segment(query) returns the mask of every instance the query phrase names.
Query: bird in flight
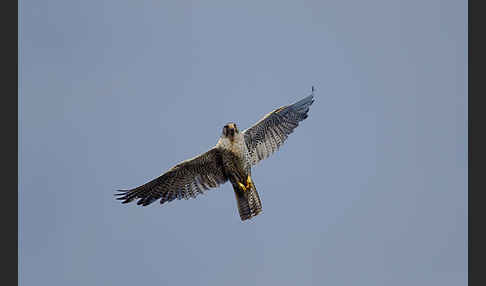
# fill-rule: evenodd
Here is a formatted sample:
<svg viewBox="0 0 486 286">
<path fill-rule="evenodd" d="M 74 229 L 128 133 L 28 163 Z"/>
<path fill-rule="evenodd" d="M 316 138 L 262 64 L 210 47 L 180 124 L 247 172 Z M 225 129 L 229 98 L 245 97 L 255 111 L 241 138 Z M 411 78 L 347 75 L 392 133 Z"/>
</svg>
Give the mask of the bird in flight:
<svg viewBox="0 0 486 286">
<path fill-rule="evenodd" d="M 314 102 L 314 87 L 312 87 L 312 94 L 295 103 L 278 108 L 266 115 L 251 127 L 241 132 L 233 121 L 225 125 L 222 130 L 222 134 L 217 143 L 212 149 L 193 158 L 181 162 L 150 182 L 135 188 L 127 190 L 119 190 L 116 198 L 124 203 L 128 203 L 137 200 L 138 205 L 146 206 L 160 199 L 160 204 L 183 198 L 186 199 L 193 198 L 211 188 L 216 188 L 230 180 L 233 187 L 240 217 L 242 221 L 255 217 L 262 212 L 262 205 L 257 191 L 251 176 L 252 167 L 278 150 L 302 120 L 307 118 L 310 105 Z"/>
</svg>

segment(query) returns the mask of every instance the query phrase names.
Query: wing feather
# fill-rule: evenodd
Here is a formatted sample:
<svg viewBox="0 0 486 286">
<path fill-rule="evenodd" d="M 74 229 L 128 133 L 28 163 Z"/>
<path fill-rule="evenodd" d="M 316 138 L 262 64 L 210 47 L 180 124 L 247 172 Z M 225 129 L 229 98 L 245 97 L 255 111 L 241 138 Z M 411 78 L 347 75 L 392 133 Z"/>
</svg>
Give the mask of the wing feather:
<svg viewBox="0 0 486 286">
<path fill-rule="evenodd" d="M 122 200 L 122 203 L 128 203 L 138 199 L 137 204 L 145 206 L 150 204 L 159 199 L 161 204 L 177 199 L 185 199 L 194 198 L 199 194 L 203 194 L 206 189 L 215 188 L 224 183 L 228 180 L 223 169 L 221 154 L 218 148 L 214 148 L 191 159 L 181 162 L 160 176 L 145 184 L 130 190 L 119 190 L 117 199 Z"/>
<path fill-rule="evenodd" d="M 260 161 L 268 157 L 280 148 L 289 136 L 299 124 L 299 122 L 307 118 L 310 105 L 314 102 L 314 96 L 311 94 L 305 98 L 291 105 L 280 107 L 266 115 L 251 127 L 243 131 L 246 145 L 249 152 L 251 164 L 255 165 Z"/>
</svg>

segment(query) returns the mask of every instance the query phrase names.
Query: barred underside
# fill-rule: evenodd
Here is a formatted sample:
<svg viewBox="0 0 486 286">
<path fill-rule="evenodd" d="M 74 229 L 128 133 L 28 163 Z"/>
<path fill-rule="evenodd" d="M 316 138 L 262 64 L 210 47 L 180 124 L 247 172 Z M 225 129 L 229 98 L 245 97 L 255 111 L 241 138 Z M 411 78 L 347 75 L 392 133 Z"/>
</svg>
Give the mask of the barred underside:
<svg viewBox="0 0 486 286">
<path fill-rule="evenodd" d="M 175 166 L 159 177 L 143 185 L 133 189 L 127 190 L 122 190 L 116 195 L 121 196 L 117 199 L 122 200 L 124 204 L 138 199 L 137 204 L 145 206 L 150 204 L 159 199 L 161 204 L 175 200 L 194 198 L 198 195 L 211 188 L 215 188 L 224 183 L 228 180 L 223 169 L 221 154 L 217 148 L 214 148 L 196 157 L 182 162 Z"/>
<path fill-rule="evenodd" d="M 241 220 L 244 221 L 258 215 L 262 212 L 262 205 L 257 190 L 254 188 L 243 191 L 234 186 L 235 198 L 236 196 L 237 205 Z"/>
<path fill-rule="evenodd" d="M 279 149 L 279 148 L 299 124 L 299 122 L 307 118 L 310 105 L 314 102 L 313 95 L 311 95 L 291 105 L 281 107 L 269 113 L 254 125 L 243 132 L 248 151 L 248 154 L 251 165 L 255 165 L 260 161 L 266 158 Z"/>
</svg>

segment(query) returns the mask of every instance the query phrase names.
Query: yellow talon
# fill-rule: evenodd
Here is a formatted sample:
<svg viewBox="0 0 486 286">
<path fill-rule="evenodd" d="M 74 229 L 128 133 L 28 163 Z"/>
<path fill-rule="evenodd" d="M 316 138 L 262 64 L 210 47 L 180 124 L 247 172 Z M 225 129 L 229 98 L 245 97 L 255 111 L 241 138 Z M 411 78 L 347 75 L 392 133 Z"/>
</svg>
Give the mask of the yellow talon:
<svg viewBox="0 0 486 286">
<path fill-rule="evenodd" d="M 244 185 L 240 182 L 238 182 L 238 184 L 243 191 L 246 191 L 247 189 L 248 188 L 244 186 L 246 185 Z"/>
<path fill-rule="evenodd" d="M 238 182 L 239 187 L 244 191 L 248 190 L 249 189 L 254 188 L 254 186 L 250 176 L 248 176 L 246 182 L 246 186 L 240 182 Z"/>
<path fill-rule="evenodd" d="M 246 188 L 248 189 L 249 188 L 253 188 L 254 186 L 250 176 L 248 176 L 247 179 L 247 184 Z"/>
</svg>

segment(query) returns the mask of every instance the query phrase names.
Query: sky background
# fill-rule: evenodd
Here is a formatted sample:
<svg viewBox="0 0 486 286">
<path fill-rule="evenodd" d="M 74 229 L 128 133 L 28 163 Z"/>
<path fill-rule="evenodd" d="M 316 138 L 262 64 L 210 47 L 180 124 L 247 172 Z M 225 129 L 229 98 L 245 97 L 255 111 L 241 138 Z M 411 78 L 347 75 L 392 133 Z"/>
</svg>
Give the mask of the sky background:
<svg viewBox="0 0 486 286">
<path fill-rule="evenodd" d="M 455 285 L 467 285 L 467 1 L 380 0 L 358 1 L 123 1 L 20 0 L 19 218 L 19 285 Z M 243 130 L 277 107 L 298 101 L 310 93 L 312 84 L 316 87 L 315 100 L 306 119 L 292 134 L 281 149 L 253 169 L 253 177 L 263 203 L 263 214 L 241 223 L 230 183 L 191 200 L 174 201 L 161 206 L 157 202 L 145 208 L 132 204 L 123 205 L 112 197 L 116 189 L 132 188 L 153 179 L 177 163 L 207 150 L 217 142 L 224 124 L 233 120 Z"/>
</svg>

